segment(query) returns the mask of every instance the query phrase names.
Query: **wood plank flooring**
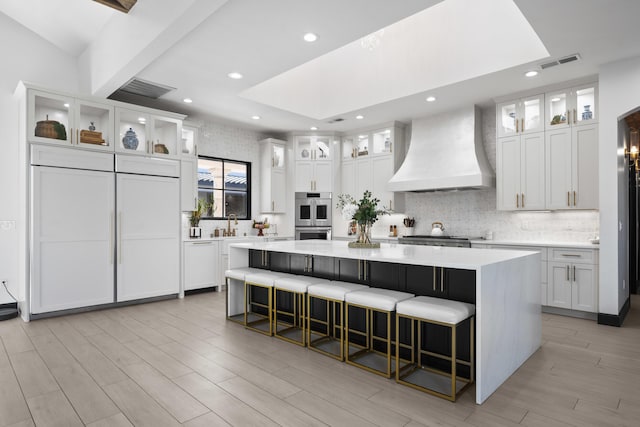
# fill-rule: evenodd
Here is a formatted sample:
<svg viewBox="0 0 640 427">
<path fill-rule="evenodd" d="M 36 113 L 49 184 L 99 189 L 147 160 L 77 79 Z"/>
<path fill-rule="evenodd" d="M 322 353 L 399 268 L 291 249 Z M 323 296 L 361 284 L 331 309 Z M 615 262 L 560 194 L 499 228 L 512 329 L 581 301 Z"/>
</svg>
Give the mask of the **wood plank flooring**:
<svg viewBox="0 0 640 427">
<path fill-rule="evenodd" d="M 200 426 L 405 426 L 409 427 L 430 426 L 640 426 L 640 307 L 640 298 L 632 295 L 631 310 L 623 328 L 601 326 L 592 321 L 543 314 L 543 345 L 509 380 L 480 407 L 474 403 L 474 389 L 468 390 L 455 404 L 425 394 L 284 341 L 254 333 L 224 319 L 224 294 L 215 292 L 188 296 L 182 300 L 173 300 L 79 314 L 24 323 L 20 318 L 0 323 L 0 426 Z"/>
</svg>

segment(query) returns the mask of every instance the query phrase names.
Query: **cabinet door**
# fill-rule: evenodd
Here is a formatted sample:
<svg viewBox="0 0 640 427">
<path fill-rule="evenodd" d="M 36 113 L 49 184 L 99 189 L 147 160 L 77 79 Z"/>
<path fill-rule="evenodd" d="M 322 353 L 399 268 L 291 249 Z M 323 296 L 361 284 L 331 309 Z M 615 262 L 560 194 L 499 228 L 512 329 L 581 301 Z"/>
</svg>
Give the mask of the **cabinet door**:
<svg viewBox="0 0 640 427">
<path fill-rule="evenodd" d="M 372 169 L 372 165 L 371 160 L 368 156 L 363 158 L 359 158 L 355 163 L 355 170 L 356 190 L 355 194 L 352 194 L 358 201 L 366 190 L 373 192 Z"/>
<path fill-rule="evenodd" d="M 333 192 L 333 170 L 331 162 L 316 162 L 315 166 L 314 187 L 313 191 L 320 192 Z"/>
<path fill-rule="evenodd" d="M 496 116 L 496 125 L 498 137 L 512 136 L 516 134 L 517 101 L 511 101 L 503 103 L 497 105 Z"/>
<path fill-rule="evenodd" d="M 580 209 L 598 209 L 599 204 L 598 179 L 598 124 L 590 124 L 592 125 L 577 126 L 572 129 L 572 157 L 573 161 L 572 176 L 573 190 L 571 203 L 573 207 Z"/>
<path fill-rule="evenodd" d="M 574 264 L 572 267 L 572 277 L 573 281 L 572 290 L 571 309 L 592 312 L 597 312 L 597 304 L 598 298 L 597 281 L 595 267 L 592 265 L 588 265 Z"/>
<path fill-rule="evenodd" d="M 547 305 L 555 307 L 570 309 L 572 308 L 572 288 L 571 275 L 572 273 L 570 264 L 563 263 L 549 262 L 548 271 L 549 276 L 548 281 Z"/>
<path fill-rule="evenodd" d="M 571 129 L 554 129 L 545 133 L 546 168 L 546 208 L 551 209 L 567 209 L 571 207 L 572 154 L 571 133 Z"/>
<path fill-rule="evenodd" d="M 577 126 L 592 124 L 597 122 L 599 117 L 598 100 L 598 85 L 593 83 L 572 88 L 571 91 L 574 102 L 574 111 L 572 119 L 572 125 Z"/>
<path fill-rule="evenodd" d="M 313 156 L 313 160 L 317 161 L 326 162 L 330 162 L 332 159 L 332 145 L 333 137 L 325 136 L 318 136 L 313 138 L 314 143 L 313 145 L 314 149 Z"/>
<path fill-rule="evenodd" d="M 544 130 L 544 95 L 536 95 L 522 99 L 520 105 L 520 111 L 518 115 L 520 119 L 520 133 L 525 133 L 540 132 Z"/>
<path fill-rule="evenodd" d="M 356 174 L 356 160 L 351 160 L 347 161 L 343 161 L 342 164 L 341 189 L 341 193 L 348 194 L 353 196 L 357 195 Z"/>
<path fill-rule="evenodd" d="M 193 211 L 197 209 L 197 199 L 198 195 L 197 186 L 197 159 L 182 159 L 181 162 L 180 183 L 181 187 L 181 211 Z"/>
<path fill-rule="evenodd" d="M 153 124 L 151 141 L 150 142 L 151 154 L 155 156 L 168 157 L 175 157 L 179 154 L 178 151 L 182 151 L 182 129 L 180 120 L 166 117 L 154 116 L 152 119 Z"/>
<path fill-rule="evenodd" d="M 114 302 L 114 204 L 114 173 L 45 167 L 32 167 L 32 179 L 33 184 L 31 221 L 32 229 L 31 297 L 31 313 L 41 313 Z"/>
<path fill-rule="evenodd" d="M 305 161 L 312 160 L 312 149 L 313 151 L 312 142 L 312 137 L 308 136 L 299 136 L 295 138 L 295 160 L 297 161 L 301 160 Z"/>
<path fill-rule="evenodd" d="M 178 180 L 174 178 L 121 174 L 117 174 L 118 241 L 117 288 L 117 301 L 124 301 L 179 293 L 179 247 L 180 243 L 179 188 Z"/>
<path fill-rule="evenodd" d="M 394 172 L 393 163 L 393 156 L 379 156 L 371 159 L 372 171 L 371 175 L 372 191 L 373 195 L 379 199 L 382 206 L 392 209 L 394 208 L 393 203 L 394 193 L 387 191 L 387 184 L 392 177 Z"/>
<path fill-rule="evenodd" d="M 363 266 L 361 260 L 353 259 L 343 259 L 339 258 L 341 259 L 336 259 L 335 264 L 336 271 L 335 272 L 335 280 L 356 283 L 365 283 L 363 271 L 362 272 Z"/>
<path fill-rule="evenodd" d="M 271 172 L 271 212 L 276 213 L 285 213 L 286 197 L 286 178 L 285 171 L 281 169 L 273 169 Z"/>
<path fill-rule="evenodd" d="M 137 111 L 120 108 L 115 108 L 115 118 L 117 133 L 116 137 L 115 150 L 128 153 L 151 154 L 151 141 L 152 137 L 150 128 L 151 116 Z"/>
<path fill-rule="evenodd" d="M 28 107 L 27 118 L 27 134 L 30 141 L 53 144 L 66 145 L 73 144 L 72 137 L 73 133 L 71 128 L 73 118 L 74 98 L 42 92 L 33 90 L 29 90 L 27 103 Z"/>
<path fill-rule="evenodd" d="M 521 173 L 520 169 L 521 155 L 520 136 L 515 136 L 499 138 L 497 144 L 497 156 L 496 160 L 497 178 L 497 210 L 515 210 L 520 208 L 520 181 Z"/>
<path fill-rule="evenodd" d="M 73 140 L 75 144 L 83 148 L 106 151 L 113 151 L 114 113 L 114 108 L 108 105 L 82 100 L 76 100 L 75 105 L 75 114 L 73 122 L 74 130 Z"/>
<path fill-rule="evenodd" d="M 439 281 L 434 270 L 439 270 L 439 268 L 429 266 L 407 265 L 404 269 L 404 274 L 401 273 L 401 286 L 404 281 L 404 291 L 415 294 L 417 296 L 429 296 L 438 297 L 442 295 L 440 291 Z"/>
<path fill-rule="evenodd" d="M 296 167 L 295 190 L 297 192 L 304 192 L 313 191 L 314 169 L 314 164 L 310 161 L 296 161 Z"/>
<path fill-rule="evenodd" d="M 545 148 L 544 133 L 540 132 L 523 135 L 521 138 L 521 171 L 520 178 L 521 190 L 520 207 L 524 209 L 537 210 L 545 208 Z"/>
<path fill-rule="evenodd" d="M 475 295 L 476 285 L 476 275 L 474 270 L 468 270 L 448 268 L 442 268 L 440 274 L 444 274 L 444 283 L 446 294 L 446 298 L 452 300 L 475 304 L 476 299 Z"/>
<path fill-rule="evenodd" d="M 569 127 L 571 110 L 570 91 L 568 90 L 558 90 L 560 91 L 549 92 L 545 94 L 545 130 L 556 130 Z"/>
<path fill-rule="evenodd" d="M 199 289 L 217 286 L 218 242 L 214 241 L 205 241 L 201 242 L 188 242 L 184 244 L 184 269 L 183 273 L 184 277 L 184 290 L 188 290 Z"/>
</svg>

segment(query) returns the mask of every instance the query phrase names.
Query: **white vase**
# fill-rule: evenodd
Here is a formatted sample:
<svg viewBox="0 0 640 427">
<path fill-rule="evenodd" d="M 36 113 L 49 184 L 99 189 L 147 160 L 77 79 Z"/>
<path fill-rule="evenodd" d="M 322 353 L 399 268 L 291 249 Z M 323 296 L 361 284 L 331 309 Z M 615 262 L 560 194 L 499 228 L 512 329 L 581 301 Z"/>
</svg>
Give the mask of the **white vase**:
<svg viewBox="0 0 640 427">
<path fill-rule="evenodd" d="M 412 236 L 414 233 L 414 227 L 404 227 L 403 234 L 403 236 Z"/>
</svg>

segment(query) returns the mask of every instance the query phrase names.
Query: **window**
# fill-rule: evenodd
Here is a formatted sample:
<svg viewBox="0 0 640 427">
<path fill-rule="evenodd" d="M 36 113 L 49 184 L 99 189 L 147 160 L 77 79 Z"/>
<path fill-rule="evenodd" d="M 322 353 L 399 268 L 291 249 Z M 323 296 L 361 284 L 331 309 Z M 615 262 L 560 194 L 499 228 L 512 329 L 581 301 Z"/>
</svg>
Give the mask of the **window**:
<svg viewBox="0 0 640 427">
<path fill-rule="evenodd" d="M 202 156 L 198 157 L 198 197 L 207 203 L 207 209 L 202 219 L 225 219 L 231 214 L 236 214 L 238 219 L 250 219 L 251 212 L 250 205 L 250 192 L 251 172 L 250 163 L 238 161 Z"/>
</svg>

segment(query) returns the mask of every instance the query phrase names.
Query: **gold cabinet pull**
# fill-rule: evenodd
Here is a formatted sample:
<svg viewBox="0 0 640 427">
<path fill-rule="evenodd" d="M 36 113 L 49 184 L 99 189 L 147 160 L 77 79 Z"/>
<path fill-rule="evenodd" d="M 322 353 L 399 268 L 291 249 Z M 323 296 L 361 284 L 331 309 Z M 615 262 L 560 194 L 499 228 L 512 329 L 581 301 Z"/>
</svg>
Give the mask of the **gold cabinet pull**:
<svg viewBox="0 0 640 427">
<path fill-rule="evenodd" d="M 571 122 L 570 115 L 571 111 L 569 110 L 567 110 L 566 114 L 567 124 L 570 124 Z"/>
<path fill-rule="evenodd" d="M 521 203 L 523 209 L 525 206 L 525 197 L 524 193 L 521 193 Z"/>
<path fill-rule="evenodd" d="M 516 133 L 520 132 L 519 131 L 519 121 L 520 120 L 516 119 L 515 120 Z"/>
<path fill-rule="evenodd" d="M 524 122 L 524 118 L 521 118 L 521 132 L 524 132 L 525 130 Z"/>
<path fill-rule="evenodd" d="M 114 218 L 115 220 L 114 212 L 111 212 L 110 216 L 109 225 L 109 238 L 110 242 L 109 244 L 110 264 L 113 264 L 114 259 L 113 258 L 113 249 L 115 237 L 114 234 Z"/>
<path fill-rule="evenodd" d="M 519 205 L 519 195 L 520 194 L 516 193 L 516 206 L 517 208 L 521 207 Z"/>
<path fill-rule="evenodd" d="M 568 190 L 567 195 L 567 205 L 568 207 L 572 206 L 570 204 L 570 193 Z"/>
<path fill-rule="evenodd" d="M 117 249 L 118 260 L 118 264 L 122 264 L 122 213 L 120 213 L 122 212 L 118 213 L 118 235 L 116 247 Z"/>
<path fill-rule="evenodd" d="M 367 261 L 365 260 L 363 260 L 363 271 L 364 281 L 368 280 L 367 279 Z"/>
<path fill-rule="evenodd" d="M 361 280 L 361 260 L 358 260 L 358 280 Z"/>
<path fill-rule="evenodd" d="M 440 291 L 443 292 L 444 292 L 444 268 L 441 267 L 440 270 Z"/>
<path fill-rule="evenodd" d="M 272 211 L 275 211 L 275 201 L 272 201 Z"/>
<path fill-rule="evenodd" d="M 566 267 L 566 280 L 569 281 L 570 281 L 570 267 L 568 264 Z"/>
<path fill-rule="evenodd" d="M 436 268 L 434 265 L 433 270 L 433 286 L 432 286 L 434 293 L 436 289 Z"/>
<path fill-rule="evenodd" d="M 576 267 L 574 264 L 573 269 L 573 280 L 575 283 L 576 279 Z"/>
<path fill-rule="evenodd" d="M 577 195 L 576 191 L 573 191 L 573 205 L 576 206 L 577 206 Z"/>
<path fill-rule="evenodd" d="M 76 144 L 79 145 L 80 141 L 79 133 L 79 129 L 76 129 Z"/>
<path fill-rule="evenodd" d="M 577 111 L 575 108 L 573 111 L 574 116 L 573 117 L 573 121 L 575 125 L 577 122 Z"/>
</svg>

